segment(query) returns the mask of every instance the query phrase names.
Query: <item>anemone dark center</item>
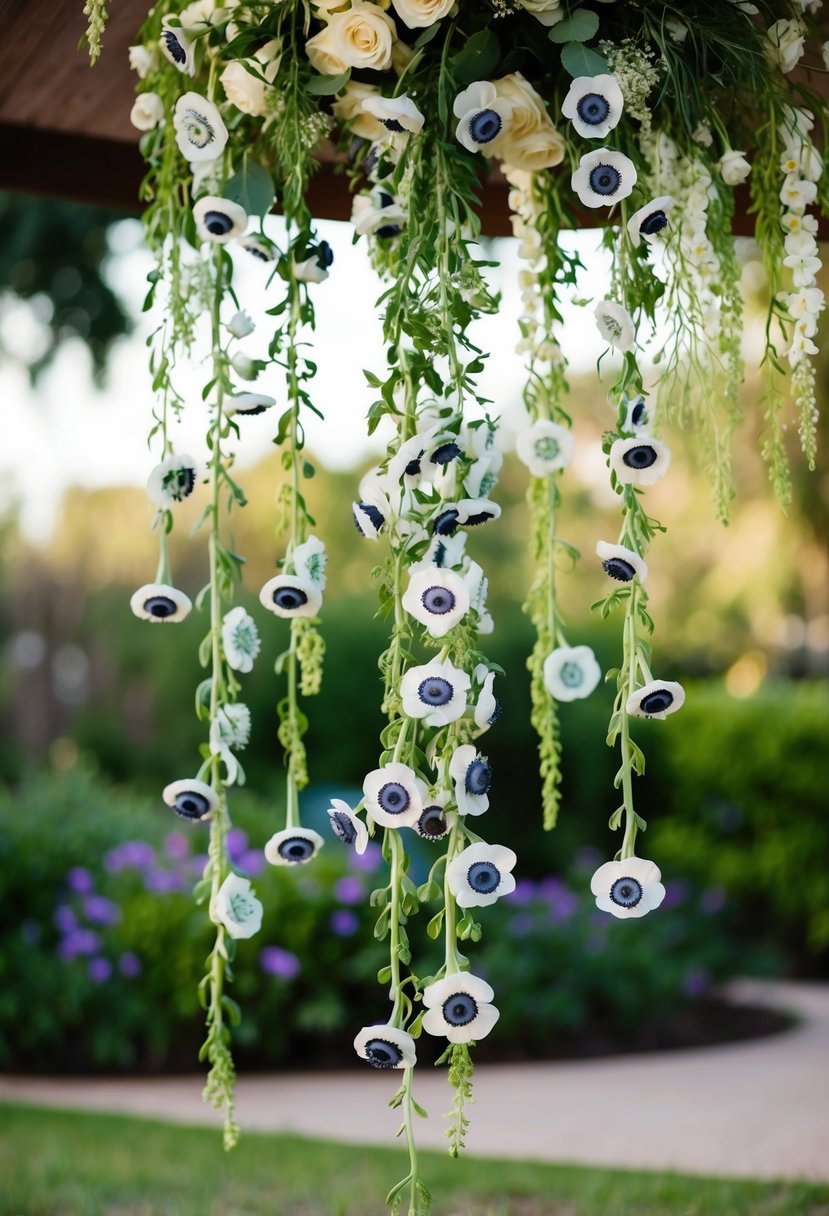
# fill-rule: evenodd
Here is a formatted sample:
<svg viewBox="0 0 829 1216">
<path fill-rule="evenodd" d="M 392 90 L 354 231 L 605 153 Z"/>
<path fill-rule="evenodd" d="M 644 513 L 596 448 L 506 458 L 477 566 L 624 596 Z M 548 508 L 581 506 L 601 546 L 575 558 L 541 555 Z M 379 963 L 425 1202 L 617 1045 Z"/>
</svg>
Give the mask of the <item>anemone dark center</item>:
<svg viewBox="0 0 829 1216">
<path fill-rule="evenodd" d="M 229 216 L 225 213 L 217 211 L 209 211 L 205 213 L 204 221 L 205 226 L 210 234 L 218 236 L 225 235 L 230 232 L 233 226 L 233 222 Z"/>
<path fill-rule="evenodd" d="M 640 425 L 644 419 L 646 406 L 644 400 L 639 399 L 634 406 L 631 415 L 631 421 L 635 427 Z"/>
<path fill-rule="evenodd" d="M 333 811 L 329 816 L 333 831 L 339 840 L 346 844 L 352 844 L 355 840 L 357 836 L 357 831 L 355 826 L 350 817 L 342 812 L 338 811 Z"/>
<path fill-rule="evenodd" d="M 432 453 L 429 459 L 431 463 L 444 467 L 456 459 L 462 454 L 462 450 L 458 444 L 452 441 L 447 441 L 436 448 Z"/>
<path fill-rule="evenodd" d="M 373 1067 L 383 1069 L 395 1067 L 402 1059 L 403 1053 L 399 1046 L 386 1040 L 378 1039 L 372 1039 L 367 1042 L 365 1048 L 365 1057 Z"/>
<path fill-rule="evenodd" d="M 270 253 L 260 246 L 252 244 L 246 244 L 243 246 L 250 255 L 263 262 L 270 262 L 272 259 Z"/>
<path fill-rule="evenodd" d="M 207 798 L 203 795 L 194 791 L 183 791 L 176 796 L 173 808 L 178 815 L 186 819 L 196 820 L 205 816 L 210 808 Z"/>
<path fill-rule="evenodd" d="M 180 65 L 185 64 L 187 59 L 186 52 L 179 40 L 173 31 L 169 29 L 162 30 L 162 39 L 169 54 L 175 64 Z"/>
<path fill-rule="evenodd" d="M 376 233 L 377 236 L 383 238 L 392 238 L 398 236 L 401 230 L 399 225 L 390 224 L 386 224 L 377 228 Z"/>
<path fill-rule="evenodd" d="M 468 883 L 473 890 L 480 894 L 490 894 L 496 890 L 500 883 L 501 877 L 500 872 L 492 862 L 478 862 L 469 867 L 467 877 Z"/>
<path fill-rule="evenodd" d="M 610 106 L 607 100 L 602 95 L 595 93 L 587 93 L 577 103 L 577 112 L 581 120 L 589 125 L 599 125 L 606 120 L 610 112 Z"/>
<path fill-rule="evenodd" d="M 358 531 L 364 534 L 364 530 L 361 524 L 357 511 L 361 512 L 372 526 L 375 531 L 379 531 L 385 523 L 382 513 L 375 505 L 363 502 L 358 502 L 353 512 L 353 519 Z"/>
<path fill-rule="evenodd" d="M 459 513 L 457 509 L 453 508 L 448 508 L 437 515 L 432 524 L 433 534 L 444 535 L 453 535 L 457 529 L 459 518 Z"/>
<path fill-rule="evenodd" d="M 558 456 L 560 452 L 560 445 L 558 440 L 552 436 L 545 436 L 535 440 L 533 447 L 534 453 L 540 460 L 550 461 L 555 460 Z"/>
<path fill-rule="evenodd" d="M 640 470 L 648 468 L 654 465 L 657 460 L 657 452 L 651 445 L 638 445 L 627 450 L 623 456 L 623 462 L 626 466 L 636 470 Z"/>
<path fill-rule="evenodd" d="M 590 171 L 589 178 L 590 187 L 594 192 L 603 196 L 613 196 L 618 190 L 622 182 L 621 173 L 613 165 L 599 164 Z"/>
<path fill-rule="evenodd" d="M 429 587 L 423 594 L 421 600 L 424 608 L 430 613 L 436 615 L 443 615 L 452 611 L 456 602 L 455 596 L 451 590 L 442 586 Z"/>
<path fill-rule="evenodd" d="M 432 806 L 425 809 L 419 818 L 418 825 L 421 834 L 427 837 L 438 838 L 446 834 L 448 826 L 443 810 L 440 806 Z"/>
<path fill-rule="evenodd" d="M 454 695 L 454 689 L 450 682 L 440 677 L 431 677 L 419 684 L 418 691 L 419 699 L 425 704 L 433 706 L 440 706 L 448 704 Z"/>
<path fill-rule="evenodd" d="M 391 118 L 382 118 L 380 121 L 385 128 L 391 132 L 396 133 L 402 133 L 405 129 L 398 119 Z"/>
<path fill-rule="evenodd" d="M 283 859 L 293 863 L 299 863 L 309 860 L 314 852 L 313 843 L 304 837 L 288 837 L 278 845 L 278 852 Z"/>
<path fill-rule="evenodd" d="M 635 907 L 641 900 L 643 893 L 643 888 L 637 880 L 627 875 L 616 880 L 613 884 L 610 891 L 610 897 L 613 902 L 620 906 L 627 908 Z"/>
<path fill-rule="evenodd" d="M 674 699 L 673 695 L 666 689 L 660 689 L 646 695 L 640 702 L 640 707 L 645 714 L 654 714 L 664 712 L 670 708 L 673 703 Z"/>
<path fill-rule="evenodd" d="M 567 661 L 562 665 L 559 675 L 562 682 L 567 688 L 576 688 L 583 684 L 584 680 L 584 674 L 579 664 L 572 661 Z"/>
<path fill-rule="evenodd" d="M 468 767 L 465 778 L 465 788 L 467 793 L 480 796 L 485 794 L 489 791 L 492 780 L 492 770 L 486 761 L 478 756 Z"/>
<path fill-rule="evenodd" d="M 326 269 L 332 265 L 334 260 L 334 255 L 330 245 L 327 241 L 321 241 L 317 246 L 314 253 L 318 266 L 322 269 Z"/>
<path fill-rule="evenodd" d="M 494 518 L 494 511 L 483 510 L 471 514 L 467 514 L 464 520 L 464 525 L 468 527 L 478 526 Z"/>
<path fill-rule="evenodd" d="M 395 782 L 391 782 L 384 785 L 380 790 L 377 796 L 378 803 L 384 812 L 395 815 L 403 813 L 408 807 L 410 803 L 410 797 L 408 792 L 402 784 Z"/>
<path fill-rule="evenodd" d="M 273 594 L 273 601 L 275 605 L 284 610 L 291 611 L 297 610 L 308 602 L 308 596 L 304 591 L 297 587 L 293 587 L 288 586 L 276 589 Z"/>
<path fill-rule="evenodd" d="M 257 403 L 259 404 L 241 408 L 237 408 L 236 412 L 239 414 L 254 416 L 264 413 L 268 407 L 262 403 Z"/>
<path fill-rule="evenodd" d="M 188 139 L 197 147 L 201 149 L 213 142 L 215 136 L 213 129 L 206 117 L 190 109 L 187 113 L 186 127 Z"/>
<path fill-rule="evenodd" d="M 483 109 L 473 116 L 469 124 L 469 132 L 474 142 L 481 144 L 489 143 L 497 137 L 502 127 L 502 120 L 499 114 L 491 109 Z"/>
<path fill-rule="evenodd" d="M 174 615 L 177 610 L 177 604 L 172 598 L 161 595 L 157 595 L 149 598 L 144 602 L 144 610 L 156 619 L 162 620 Z"/>
<path fill-rule="evenodd" d="M 640 224 L 640 231 L 646 235 L 654 235 L 666 228 L 668 224 L 668 220 L 664 211 L 657 210 L 650 213 L 644 218 Z"/>
<path fill-rule="evenodd" d="M 602 564 L 605 571 L 610 577 L 618 581 L 625 582 L 631 581 L 634 577 L 636 572 L 634 567 L 631 563 L 620 557 L 615 557 L 604 560 Z"/>
<path fill-rule="evenodd" d="M 453 1026 L 464 1026 L 472 1022 L 478 1014 L 478 1006 L 473 997 L 464 993 L 457 993 L 449 997 L 444 1003 L 442 1009 L 444 1020 Z"/>
</svg>

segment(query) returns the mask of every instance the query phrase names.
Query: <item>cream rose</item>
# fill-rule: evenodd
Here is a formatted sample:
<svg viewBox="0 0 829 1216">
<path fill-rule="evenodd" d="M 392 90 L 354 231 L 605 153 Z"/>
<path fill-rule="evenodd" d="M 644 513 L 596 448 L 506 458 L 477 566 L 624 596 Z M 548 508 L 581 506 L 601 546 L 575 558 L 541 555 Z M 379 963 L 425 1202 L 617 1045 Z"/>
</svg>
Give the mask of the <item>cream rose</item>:
<svg viewBox="0 0 829 1216">
<path fill-rule="evenodd" d="M 226 66 L 220 77 L 227 98 L 238 110 L 255 117 L 261 117 L 267 115 L 269 87 L 278 71 L 281 54 L 281 43 L 277 40 L 271 40 L 250 59 L 233 61 Z"/>
<path fill-rule="evenodd" d="M 388 133 L 380 121 L 373 115 L 368 113 L 362 109 L 362 101 L 380 94 L 376 86 L 350 80 L 343 92 L 335 101 L 332 108 L 335 117 L 341 125 L 348 125 L 349 129 L 355 136 L 372 141 L 383 139 Z"/>
<path fill-rule="evenodd" d="M 535 17 L 542 25 L 550 27 L 562 20 L 565 14 L 561 6 L 561 0 L 519 0 L 520 7 Z"/>
<path fill-rule="evenodd" d="M 152 130 L 164 120 L 164 108 L 163 103 L 159 95 L 153 92 L 146 92 L 138 95 L 133 105 L 130 115 L 131 124 L 142 132 Z"/>
<path fill-rule="evenodd" d="M 734 186 L 743 183 L 748 177 L 752 167 L 741 151 L 729 150 L 724 153 L 719 162 L 719 167 L 723 180 L 727 185 Z"/>
<path fill-rule="evenodd" d="M 454 5 L 455 0 L 395 0 L 394 7 L 400 18 L 408 28 L 413 29 L 426 27 L 430 26 L 447 15 Z"/>
<path fill-rule="evenodd" d="M 327 26 L 306 43 L 306 51 L 313 68 L 324 75 L 339 74 L 350 68 L 385 70 L 390 66 L 396 31 L 395 23 L 377 6 L 370 3 L 356 3 L 347 12 L 333 13 Z"/>
<path fill-rule="evenodd" d="M 782 72 L 786 74 L 790 73 L 798 63 L 804 52 L 805 42 L 805 27 L 799 19 L 781 19 L 770 26 L 767 32 L 767 36 L 772 57 L 779 65 Z"/>
<path fill-rule="evenodd" d="M 564 141 L 552 122 L 541 98 L 521 73 L 513 73 L 494 82 L 498 97 L 513 102 L 513 109 L 505 130 L 499 138 L 499 155 L 506 166 L 531 172 L 558 165 L 563 160 L 565 151 Z"/>
</svg>

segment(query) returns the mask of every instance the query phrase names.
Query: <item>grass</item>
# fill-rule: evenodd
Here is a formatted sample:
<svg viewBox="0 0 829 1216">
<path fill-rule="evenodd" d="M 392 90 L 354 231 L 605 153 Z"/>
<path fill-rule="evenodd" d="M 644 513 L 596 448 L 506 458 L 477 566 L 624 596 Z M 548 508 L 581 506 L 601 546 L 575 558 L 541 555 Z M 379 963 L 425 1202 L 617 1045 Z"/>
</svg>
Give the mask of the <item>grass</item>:
<svg viewBox="0 0 829 1216">
<path fill-rule="evenodd" d="M 237 1149 L 225 1155 L 215 1131 L 177 1126 L 126 1117 L 0 1105 L 0 1216 L 384 1216 L 383 1198 L 390 1185 L 405 1172 L 403 1153 L 394 1149 L 356 1148 L 286 1136 L 246 1134 Z M 787 1182 L 768 1183 L 692 1178 L 675 1175 L 473 1159 L 455 1162 L 438 1153 L 423 1153 L 424 1177 L 435 1198 L 432 1216 L 829 1216 L 829 1187 Z"/>
</svg>

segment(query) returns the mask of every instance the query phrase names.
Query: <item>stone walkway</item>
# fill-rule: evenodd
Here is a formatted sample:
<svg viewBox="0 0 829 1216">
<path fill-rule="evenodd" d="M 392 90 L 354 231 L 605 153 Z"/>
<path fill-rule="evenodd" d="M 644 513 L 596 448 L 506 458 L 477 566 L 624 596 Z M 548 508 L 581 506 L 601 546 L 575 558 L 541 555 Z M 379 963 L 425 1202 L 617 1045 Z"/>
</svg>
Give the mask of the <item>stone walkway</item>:
<svg viewBox="0 0 829 1216">
<path fill-rule="evenodd" d="M 598 1060 L 480 1067 L 475 1076 L 475 1102 L 467 1143 L 470 1154 L 744 1177 L 806 1179 L 829 1182 L 829 986 L 742 981 L 731 988 L 736 999 L 793 1011 L 802 1020 L 792 1031 L 743 1044 Z M 390 1143 L 399 1121 L 385 1105 L 396 1084 L 386 1073 L 350 1073 L 242 1076 L 238 1084 L 238 1115 L 242 1128 L 293 1133 L 352 1143 Z M 0 1076 L 0 1100 L 127 1113 L 192 1124 L 216 1124 L 216 1114 L 202 1105 L 200 1077 L 96 1080 L 31 1078 Z M 425 1070 L 416 1083 L 416 1096 L 433 1117 L 419 1125 L 419 1143 L 424 1147 L 444 1148 L 442 1112 L 449 1107 L 449 1093 L 442 1073 Z"/>
</svg>

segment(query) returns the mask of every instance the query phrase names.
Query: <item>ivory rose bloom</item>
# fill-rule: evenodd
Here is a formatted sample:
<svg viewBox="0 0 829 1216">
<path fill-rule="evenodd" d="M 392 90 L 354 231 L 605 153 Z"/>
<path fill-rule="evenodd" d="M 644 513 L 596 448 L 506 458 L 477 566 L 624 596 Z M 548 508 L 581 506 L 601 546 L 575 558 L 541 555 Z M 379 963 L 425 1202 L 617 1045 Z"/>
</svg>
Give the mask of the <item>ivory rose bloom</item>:
<svg viewBox="0 0 829 1216">
<path fill-rule="evenodd" d="M 719 162 L 719 167 L 723 180 L 727 185 L 734 186 L 742 183 L 748 178 L 751 168 L 750 164 L 741 151 L 729 150 L 724 153 Z"/>
<path fill-rule="evenodd" d="M 560 0 L 519 0 L 521 8 L 535 17 L 542 25 L 550 27 L 562 20 L 566 14 L 562 9 Z"/>
<path fill-rule="evenodd" d="M 769 50 L 772 57 L 779 65 L 784 74 L 791 73 L 804 53 L 805 43 L 805 27 L 799 19 L 781 19 L 770 26 L 767 32 L 767 38 L 770 45 Z"/>
<path fill-rule="evenodd" d="M 159 95 L 153 92 L 146 92 L 138 95 L 131 110 L 130 119 L 132 125 L 142 132 L 152 130 L 164 120 L 164 108 L 163 103 Z"/>
<path fill-rule="evenodd" d="M 355 136 L 371 141 L 381 140 L 387 135 L 387 131 L 376 117 L 361 108 L 363 101 L 380 95 L 377 87 L 350 79 L 341 95 L 337 97 L 332 106 L 334 116 L 340 125 L 348 125 L 350 130 Z"/>
<path fill-rule="evenodd" d="M 221 74 L 220 79 L 227 99 L 239 110 L 254 117 L 264 117 L 268 111 L 268 87 L 275 77 L 279 67 L 281 46 L 277 40 L 272 40 L 251 59 L 233 61 L 228 63 Z"/>
<path fill-rule="evenodd" d="M 376 4 L 355 2 L 349 11 L 332 13 L 327 26 L 306 43 L 306 52 L 313 67 L 322 74 L 331 75 L 340 74 L 349 68 L 383 70 L 390 66 L 396 31 L 395 23 Z"/>
<path fill-rule="evenodd" d="M 521 73 L 516 72 L 495 81 L 497 98 L 513 102 L 512 112 L 505 129 L 499 140 L 499 154 L 505 165 L 530 172 L 559 165 L 564 157 L 565 147 L 563 139 L 553 124 L 541 98 Z"/>
<path fill-rule="evenodd" d="M 400 18 L 408 28 L 413 29 L 430 26 L 447 15 L 454 5 L 454 0 L 395 0 L 394 7 Z"/>
</svg>

